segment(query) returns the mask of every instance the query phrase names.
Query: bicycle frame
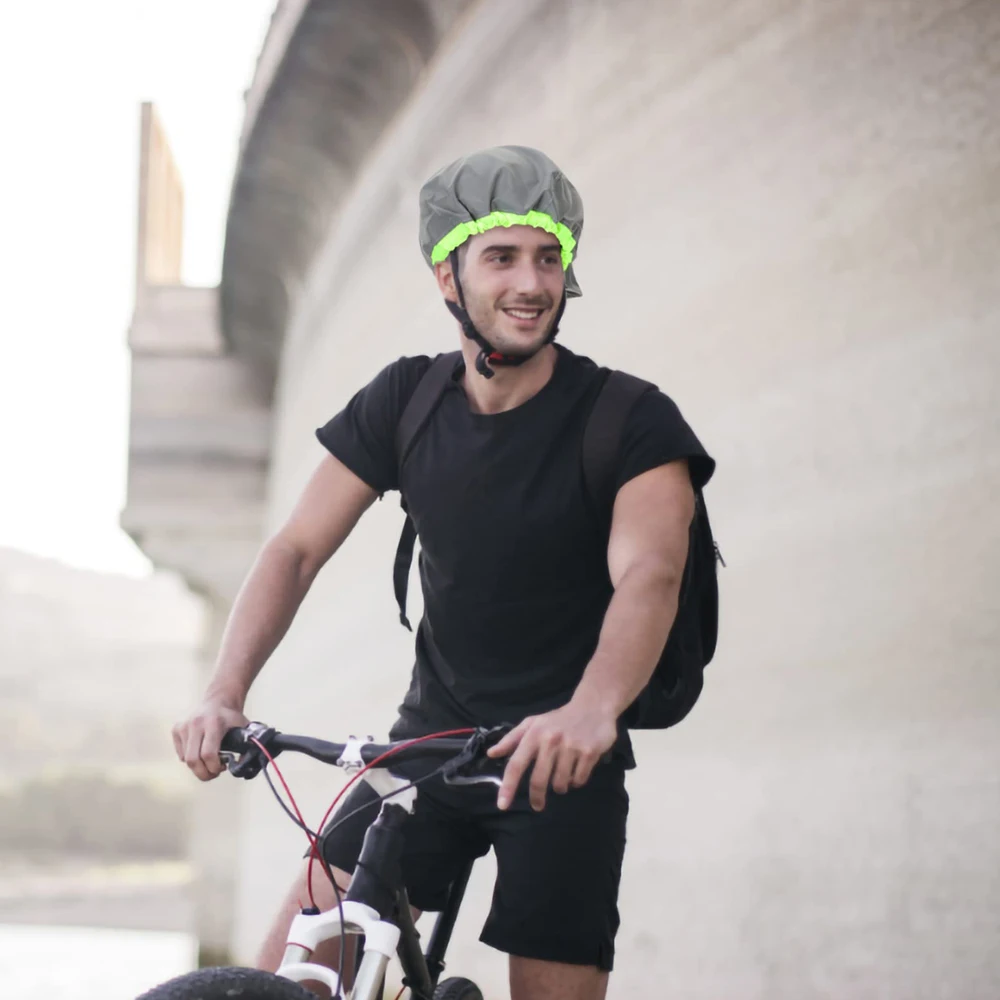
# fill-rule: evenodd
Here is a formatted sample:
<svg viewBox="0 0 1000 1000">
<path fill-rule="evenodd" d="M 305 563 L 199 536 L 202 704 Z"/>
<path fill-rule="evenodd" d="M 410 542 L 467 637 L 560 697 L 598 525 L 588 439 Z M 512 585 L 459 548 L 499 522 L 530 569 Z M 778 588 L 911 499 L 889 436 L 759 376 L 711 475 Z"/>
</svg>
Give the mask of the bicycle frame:
<svg viewBox="0 0 1000 1000">
<path fill-rule="evenodd" d="M 402 829 L 413 811 L 417 791 L 408 781 L 380 768 L 366 771 L 362 777 L 384 798 L 378 816 L 366 834 L 354 878 L 342 904 L 322 913 L 298 913 L 292 922 L 278 975 L 296 982 L 311 980 L 324 983 L 336 997 L 342 985 L 338 972 L 308 959 L 321 942 L 348 935 L 364 935 L 364 952 L 348 1000 L 380 1000 L 385 971 L 392 956 L 397 954 L 404 970 L 404 979 L 416 1000 L 430 1000 L 444 966 L 444 957 L 472 869 L 471 861 L 450 888 L 447 902 L 435 923 L 426 954 L 421 949 L 401 875 Z"/>
</svg>

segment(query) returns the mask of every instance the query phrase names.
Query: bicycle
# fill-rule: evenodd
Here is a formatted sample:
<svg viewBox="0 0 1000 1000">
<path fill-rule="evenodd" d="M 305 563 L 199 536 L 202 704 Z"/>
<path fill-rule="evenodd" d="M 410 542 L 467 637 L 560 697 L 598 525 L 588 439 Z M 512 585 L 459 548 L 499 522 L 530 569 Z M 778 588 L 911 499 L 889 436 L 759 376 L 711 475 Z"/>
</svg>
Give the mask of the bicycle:
<svg viewBox="0 0 1000 1000">
<path fill-rule="evenodd" d="M 450 785 L 501 784 L 497 766 L 484 752 L 509 730 L 508 726 L 459 731 L 466 735 L 443 734 L 386 744 L 350 737 L 346 743 L 334 743 L 310 737 L 286 735 L 257 722 L 246 727 L 227 731 L 222 741 L 222 757 L 231 775 L 249 780 L 265 770 L 282 751 L 294 751 L 341 768 L 368 781 L 381 800 L 379 814 L 366 833 L 350 888 L 342 896 L 319 846 L 312 851 L 335 889 L 337 904 L 325 913 L 308 906 L 293 918 L 281 964 L 275 974 L 248 968 L 208 968 L 177 977 L 143 994 L 138 1000 L 316 1000 L 316 995 L 299 984 L 308 980 L 326 984 L 333 998 L 344 1000 L 381 1000 L 387 965 L 397 955 L 404 971 L 403 983 L 415 1000 L 484 1000 L 481 992 L 473 981 L 455 976 L 439 982 L 447 949 L 472 868 L 470 861 L 449 888 L 446 904 L 438 916 L 424 952 L 413 919 L 400 869 L 405 822 L 413 811 L 419 785 L 439 775 Z M 308 960 L 320 942 L 340 938 L 340 966 L 343 970 L 348 936 L 362 938 L 363 948 L 352 987 L 345 994 L 339 972 Z M 444 758 L 442 765 L 414 781 L 394 774 L 382 763 L 391 759 L 395 763 Z M 315 841 L 315 834 L 289 810 L 271 784 L 286 813 Z M 338 824 L 354 814 L 336 818 Z"/>
</svg>

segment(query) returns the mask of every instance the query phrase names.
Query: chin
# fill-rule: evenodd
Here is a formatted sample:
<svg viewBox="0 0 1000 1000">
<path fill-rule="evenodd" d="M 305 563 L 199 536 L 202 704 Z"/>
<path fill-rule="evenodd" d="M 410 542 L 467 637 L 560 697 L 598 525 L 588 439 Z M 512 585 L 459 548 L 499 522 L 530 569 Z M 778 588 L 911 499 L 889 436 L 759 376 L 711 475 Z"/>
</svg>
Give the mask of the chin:
<svg viewBox="0 0 1000 1000">
<path fill-rule="evenodd" d="M 488 338 L 502 353 L 514 356 L 530 356 L 536 353 L 544 347 L 548 339 L 548 326 L 544 332 L 532 335 L 504 333 L 495 340 Z"/>
</svg>

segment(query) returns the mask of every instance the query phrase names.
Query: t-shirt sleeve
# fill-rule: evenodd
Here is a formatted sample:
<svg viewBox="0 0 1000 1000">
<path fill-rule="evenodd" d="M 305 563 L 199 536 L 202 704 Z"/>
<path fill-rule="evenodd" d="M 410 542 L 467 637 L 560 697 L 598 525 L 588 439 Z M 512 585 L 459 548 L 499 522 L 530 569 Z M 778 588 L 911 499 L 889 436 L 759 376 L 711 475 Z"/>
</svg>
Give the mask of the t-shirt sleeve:
<svg viewBox="0 0 1000 1000">
<path fill-rule="evenodd" d="M 635 403 L 625 427 L 619 458 L 616 488 L 647 471 L 676 460 L 687 459 L 694 489 L 702 489 L 714 472 L 715 462 L 708 454 L 672 399 L 657 390 L 645 392 Z"/>
<path fill-rule="evenodd" d="M 384 368 L 372 381 L 358 392 L 336 416 L 315 431 L 317 438 L 328 451 L 367 484 L 381 494 L 398 488 L 398 464 L 395 449 L 396 430 L 404 409 L 419 381 L 429 365 L 430 359 L 424 356 L 400 359 Z"/>
</svg>

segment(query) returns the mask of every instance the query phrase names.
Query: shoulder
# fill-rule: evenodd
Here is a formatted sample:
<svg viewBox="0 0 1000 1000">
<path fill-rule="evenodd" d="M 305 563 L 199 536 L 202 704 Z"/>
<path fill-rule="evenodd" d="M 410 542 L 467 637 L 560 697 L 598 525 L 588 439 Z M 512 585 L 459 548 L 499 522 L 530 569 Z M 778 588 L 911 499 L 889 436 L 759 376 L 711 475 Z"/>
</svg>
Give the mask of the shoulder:
<svg viewBox="0 0 1000 1000">
<path fill-rule="evenodd" d="M 385 366 L 365 388 L 391 400 L 397 406 L 405 404 L 432 363 L 434 359 L 425 355 L 403 356 Z"/>
<path fill-rule="evenodd" d="M 673 398 L 654 384 L 648 382 L 649 388 L 638 396 L 629 414 L 629 425 L 648 425 L 656 427 L 666 427 L 684 419 L 679 407 Z"/>
<path fill-rule="evenodd" d="M 355 394 L 343 409 L 316 432 L 318 439 L 330 452 L 360 478 L 380 494 L 397 487 L 398 474 L 396 448 L 397 429 L 406 405 L 433 360 L 427 356 L 401 357 L 384 367 L 377 375 Z"/>
<path fill-rule="evenodd" d="M 557 354 L 557 372 L 575 381 L 589 383 L 601 383 L 608 370 L 601 367 L 589 357 L 576 353 L 559 343 L 555 343 Z"/>
<path fill-rule="evenodd" d="M 699 490 L 709 481 L 715 469 L 715 462 L 706 450 L 674 399 L 656 385 L 638 376 L 631 376 L 646 384 L 629 410 L 624 426 L 619 454 L 620 459 L 618 485 L 656 466 L 681 459 L 687 459 L 694 487 Z"/>
<path fill-rule="evenodd" d="M 424 355 L 401 357 L 382 368 L 369 383 L 360 390 L 348 405 L 348 409 L 355 409 L 374 418 L 376 414 L 387 432 L 398 423 L 421 381 L 437 358 Z"/>
</svg>

